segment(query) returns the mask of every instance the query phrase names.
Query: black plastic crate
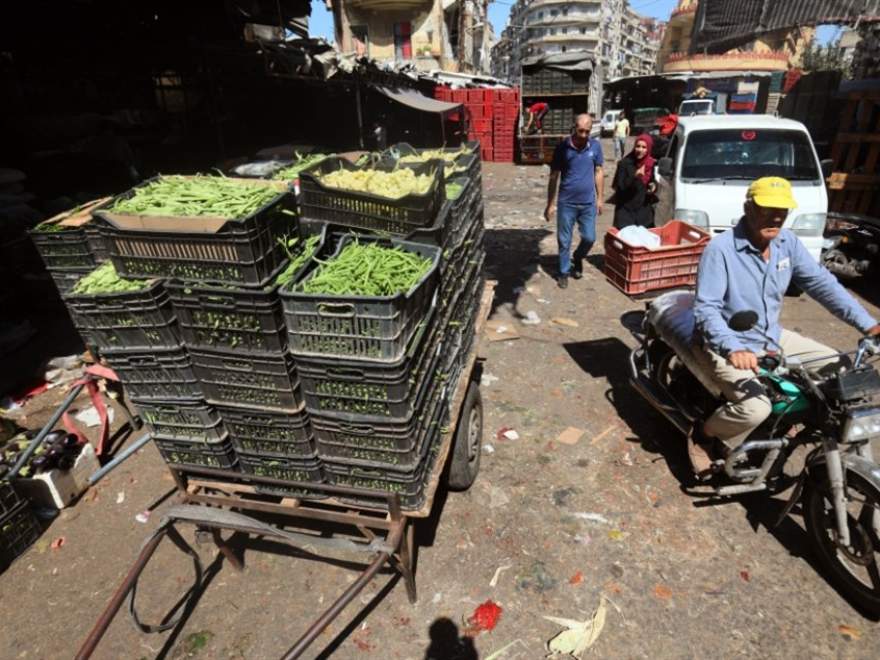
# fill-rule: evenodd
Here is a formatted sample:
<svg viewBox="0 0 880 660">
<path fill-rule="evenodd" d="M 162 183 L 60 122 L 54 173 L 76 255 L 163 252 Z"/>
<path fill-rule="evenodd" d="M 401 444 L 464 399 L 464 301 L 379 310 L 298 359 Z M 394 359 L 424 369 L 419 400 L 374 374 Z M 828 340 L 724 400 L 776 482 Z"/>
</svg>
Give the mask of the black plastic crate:
<svg viewBox="0 0 880 660">
<path fill-rule="evenodd" d="M 205 396 L 199 383 L 190 358 L 184 348 L 177 349 L 144 351 L 105 351 L 103 355 L 122 382 L 130 397 L 148 401 L 184 400 L 193 402 L 205 400 Z"/>
<path fill-rule="evenodd" d="M 352 465 L 389 470 L 395 472 L 411 472 L 417 469 L 430 447 L 430 441 L 435 440 L 439 437 L 434 431 L 443 424 L 443 420 L 449 409 L 448 388 L 437 387 L 417 418 L 419 422 L 412 435 L 398 438 L 405 444 L 394 442 L 377 442 L 375 446 L 362 443 L 354 444 L 317 440 L 318 456 L 327 463 Z"/>
<path fill-rule="evenodd" d="M 279 239 L 295 231 L 293 210 L 295 201 L 283 184 L 279 184 L 277 196 L 248 217 L 215 222 L 214 231 L 196 232 L 178 231 L 199 218 L 157 218 L 137 216 L 151 225 L 151 229 L 137 228 L 137 223 L 128 224 L 121 221 L 135 217 L 110 212 L 109 208 L 119 199 L 133 196 L 135 188 L 106 203 L 94 211 L 96 223 L 109 248 L 110 256 L 119 275 L 126 278 L 166 277 L 197 281 L 255 285 L 263 285 L 286 258 Z M 152 183 L 152 179 L 140 185 Z"/>
<path fill-rule="evenodd" d="M 27 502 L 23 502 L 9 512 L 0 517 L 0 570 L 3 570 L 28 549 L 42 534 L 42 529 L 37 519 L 31 510 Z"/>
<path fill-rule="evenodd" d="M 0 520 L 8 514 L 12 512 L 15 508 L 23 502 L 15 489 L 12 484 L 7 481 L 0 481 Z"/>
<path fill-rule="evenodd" d="M 95 268 L 96 262 L 91 250 L 84 230 L 80 228 L 72 228 L 50 232 L 33 229 L 28 232 L 36 248 L 47 268 Z"/>
<path fill-rule="evenodd" d="M 441 150 L 446 153 L 460 154 L 448 166 L 449 172 L 444 171 L 447 180 L 453 176 L 466 176 L 471 179 L 479 178 L 481 171 L 481 163 L 479 147 L 479 143 L 475 141 L 463 142 L 464 151 L 459 147 L 446 147 Z M 420 155 L 426 152 L 437 152 L 439 149 L 422 149 L 416 148 L 407 143 L 396 143 L 381 153 L 380 159 L 386 162 L 395 163 L 408 156 Z"/>
<path fill-rule="evenodd" d="M 254 406 L 293 411 L 299 409 L 303 402 L 293 358 L 285 354 L 269 356 L 250 354 L 244 351 L 234 354 L 197 350 L 190 351 L 195 373 L 209 403 L 216 405 L 228 405 L 250 407 Z"/>
<path fill-rule="evenodd" d="M 297 369 L 306 405 L 310 412 L 331 413 L 349 421 L 386 420 L 390 418 L 404 418 L 409 416 L 416 401 L 416 396 L 427 379 L 431 378 L 441 350 L 442 329 L 438 327 L 439 316 L 432 313 L 421 326 L 404 355 L 397 362 L 380 364 L 355 360 L 337 360 L 329 361 L 324 358 L 296 357 Z"/>
<path fill-rule="evenodd" d="M 258 476 L 262 476 L 294 482 L 311 483 L 324 483 L 325 479 L 322 462 L 314 456 L 306 459 L 301 459 L 257 456 L 239 453 L 239 460 L 242 472 Z M 327 493 L 320 491 L 316 491 L 305 487 L 287 486 L 254 482 L 255 487 L 258 493 L 274 495 L 285 497 L 293 497 L 309 499 L 327 499 Z"/>
<path fill-rule="evenodd" d="M 385 362 L 394 362 L 402 357 L 412 337 L 431 308 L 439 279 L 440 248 L 391 238 L 345 235 L 338 244 L 337 255 L 350 241 L 377 242 L 390 247 L 399 247 L 432 260 L 432 267 L 409 292 L 383 297 L 351 296 L 337 296 L 285 290 L 281 292 L 291 351 L 298 356 L 321 356 L 345 359 L 357 358 Z M 319 265 L 313 261 L 302 281 L 307 280 Z"/>
<path fill-rule="evenodd" d="M 315 447 L 308 414 L 304 405 L 294 412 L 278 412 L 252 408 L 220 407 L 218 409 L 236 452 L 257 456 L 307 458 L 315 455 Z"/>
<path fill-rule="evenodd" d="M 226 470 L 237 471 L 237 459 L 231 442 L 226 436 L 218 442 L 192 441 L 161 437 L 157 435 L 152 438 L 166 463 L 188 467 L 206 467 Z"/>
<path fill-rule="evenodd" d="M 352 171 L 364 169 L 341 158 L 329 157 L 300 173 L 300 207 L 303 217 L 336 225 L 356 227 L 395 234 L 405 234 L 416 228 L 430 226 L 434 221 L 444 202 L 444 165 L 442 160 L 432 160 L 424 163 L 399 165 L 411 169 L 417 174 L 433 174 L 434 180 L 426 194 L 412 194 L 396 199 L 392 199 L 361 192 L 341 190 L 324 186 L 317 178 L 340 168 Z M 390 171 L 399 166 L 394 163 L 379 163 L 368 167 L 384 171 Z"/>
<path fill-rule="evenodd" d="M 80 279 L 94 270 L 94 266 L 87 268 L 61 269 L 49 269 L 48 271 L 54 282 L 59 293 L 63 296 L 70 292 L 75 285 Z"/>
<path fill-rule="evenodd" d="M 192 403 L 172 402 L 152 402 L 133 399 L 132 402 L 139 412 L 142 420 L 151 427 L 154 435 L 170 439 L 212 441 L 220 441 L 226 433 L 218 410 L 203 402 Z"/>
<path fill-rule="evenodd" d="M 169 296 L 162 281 L 157 279 L 147 288 L 136 291 L 84 295 L 71 293 L 65 296 L 65 302 L 75 326 L 89 341 L 103 350 L 126 349 L 172 349 L 180 346 L 180 340 Z"/>
<path fill-rule="evenodd" d="M 96 223 L 90 222 L 83 227 L 89 248 L 97 264 L 100 264 L 109 259 L 109 247 L 106 239 L 101 233 L 99 228 Z"/>
</svg>

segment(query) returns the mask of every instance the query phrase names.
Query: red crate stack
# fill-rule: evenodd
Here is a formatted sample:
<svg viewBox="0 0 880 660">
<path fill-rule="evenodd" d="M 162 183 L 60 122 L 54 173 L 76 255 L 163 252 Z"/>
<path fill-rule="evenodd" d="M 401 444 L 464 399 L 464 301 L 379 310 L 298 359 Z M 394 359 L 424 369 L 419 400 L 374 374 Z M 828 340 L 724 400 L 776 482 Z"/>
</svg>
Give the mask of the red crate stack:
<svg viewBox="0 0 880 660">
<path fill-rule="evenodd" d="M 494 104 L 493 111 L 493 158 L 495 162 L 513 162 L 516 130 L 520 108 L 519 89 L 495 89 L 493 93 Z"/>
</svg>

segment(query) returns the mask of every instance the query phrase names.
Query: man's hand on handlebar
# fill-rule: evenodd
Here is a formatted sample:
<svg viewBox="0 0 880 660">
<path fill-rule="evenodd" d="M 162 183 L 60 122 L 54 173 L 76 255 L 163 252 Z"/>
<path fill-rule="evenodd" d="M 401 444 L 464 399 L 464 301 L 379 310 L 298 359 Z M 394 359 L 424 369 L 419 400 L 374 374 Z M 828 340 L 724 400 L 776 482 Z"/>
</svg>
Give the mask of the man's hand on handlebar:
<svg viewBox="0 0 880 660">
<path fill-rule="evenodd" d="M 758 372 L 758 361 L 757 357 L 753 352 L 746 350 L 742 350 L 740 351 L 734 351 L 729 354 L 727 360 L 733 367 L 742 370 L 750 370 L 756 373 Z"/>
</svg>

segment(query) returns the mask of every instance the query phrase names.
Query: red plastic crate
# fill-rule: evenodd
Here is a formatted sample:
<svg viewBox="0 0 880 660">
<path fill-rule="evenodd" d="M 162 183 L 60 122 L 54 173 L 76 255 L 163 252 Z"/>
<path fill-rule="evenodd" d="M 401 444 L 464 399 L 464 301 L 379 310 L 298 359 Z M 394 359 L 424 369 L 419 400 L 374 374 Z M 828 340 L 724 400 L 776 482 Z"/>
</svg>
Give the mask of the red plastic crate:
<svg viewBox="0 0 880 660">
<path fill-rule="evenodd" d="M 491 134 L 468 133 L 468 141 L 476 141 L 481 143 L 481 145 L 488 146 L 493 146 L 493 140 Z"/>
<path fill-rule="evenodd" d="M 484 104 L 468 104 L 467 107 L 473 118 L 491 119 L 493 116 L 492 106 Z"/>
<path fill-rule="evenodd" d="M 467 103 L 468 94 L 468 90 L 464 89 L 450 89 L 450 95 L 451 93 L 450 101 L 456 103 Z"/>
<path fill-rule="evenodd" d="M 505 162 L 512 163 L 514 160 L 514 151 L 503 151 L 493 150 L 493 162 Z"/>
<path fill-rule="evenodd" d="M 483 146 L 482 143 L 480 148 L 481 154 L 481 159 L 484 161 L 493 161 L 493 150 L 492 146 Z"/>
<path fill-rule="evenodd" d="M 439 85 L 434 88 L 434 98 L 439 100 L 446 101 L 452 101 L 452 91 L 448 86 Z"/>
<path fill-rule="evenodd" d="M 607 279 L 627 295 L 635 295 L 656 290 L 695 285 L 697 269 L 701 255 L 711 237 L 707 232 L 681 221 L 673 220 L 662 227 L 648 230 L 661 237 L 661 247 L 654 249 L 632 245 L 618 238 L 619 229 L 611 227 L 605 235 L 604 244 L 605 248 L 604 271 Z"/>
<path fill-rule="evenodd" d="M 518 89 L 493 89 L 493 100 L 496 104 L 500 103 L 505 104 L 516 104 L 519 100 Z"/>
<path fill-rule="evenodd" d="M 490 133 L 492 130 L 492 119 L 472 118 L 470 125 L 472 130 L 477 133 Z"/>
<path fill-rule="evenodd" d="M 475 104 L 483 104 L 483 89 L 475 88 L 477 89 L 467 89 L 467 99 L 468 103 Z"/>
<path fill-rule="evenodd" d="M 504 118 L 515 119 L 519 113 L 519 106 L 512 104 L 502 104 L 504 105 L 495 104 L 493 107 L 493 116 L 497 118 Z"/>
</svg>

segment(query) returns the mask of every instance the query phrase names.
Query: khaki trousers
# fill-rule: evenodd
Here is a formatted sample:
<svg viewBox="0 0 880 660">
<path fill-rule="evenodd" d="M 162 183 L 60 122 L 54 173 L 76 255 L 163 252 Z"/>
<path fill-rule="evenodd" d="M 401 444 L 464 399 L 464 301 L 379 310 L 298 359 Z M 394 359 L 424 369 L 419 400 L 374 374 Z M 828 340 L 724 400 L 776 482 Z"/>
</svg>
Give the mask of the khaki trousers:
<svg viewBox="0 0 880 660">
<path fill-rule="evenodd" d="M 717 438 L 733 449 L 740 445 L 746 437 L 771 414 L 771 404 L 754 372 L 735 368 L 724 358 L 708 349 L 697 347 L 694 353 L 700 370 L 711 379 L 722 392 L 728 402 L 717 409 L 705 422 L 704 432 L 707 436 Z M 814 372 L 838 361 L 837 351 L 797 333 L 782 329 L 780 343 L 787 357 L 796 357 L 803 362 L 819 359 L 806 365 L 809 371 Z"/>
</svg>

